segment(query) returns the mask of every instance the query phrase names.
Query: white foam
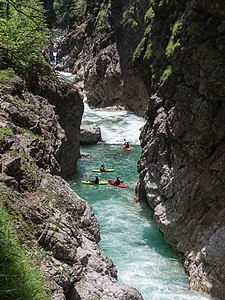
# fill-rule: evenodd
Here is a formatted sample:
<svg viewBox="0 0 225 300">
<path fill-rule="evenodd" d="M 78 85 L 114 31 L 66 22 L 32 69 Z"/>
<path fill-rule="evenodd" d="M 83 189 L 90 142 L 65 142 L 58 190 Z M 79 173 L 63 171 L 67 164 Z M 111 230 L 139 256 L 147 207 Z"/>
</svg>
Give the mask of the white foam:
<svg viewBox="0 0 225 300">
<path fill-rule="evenodd" d="M 107 144 L 122 144 L 125 138 L 131 145 L 136 145 L 140 144 L 139 140 L 140 132 L 141 127 L 147 122 L 142 118 L 137 116 L 130 112 L 126 110 L 113 110 L 108 108 L 96 109 L 91 109 L 88 105 L 86 100 L 84 97 L 84 112 L 82 122 L 84 124 L 96 124 L 101 128 L 102 138 Z"/>
</svg>

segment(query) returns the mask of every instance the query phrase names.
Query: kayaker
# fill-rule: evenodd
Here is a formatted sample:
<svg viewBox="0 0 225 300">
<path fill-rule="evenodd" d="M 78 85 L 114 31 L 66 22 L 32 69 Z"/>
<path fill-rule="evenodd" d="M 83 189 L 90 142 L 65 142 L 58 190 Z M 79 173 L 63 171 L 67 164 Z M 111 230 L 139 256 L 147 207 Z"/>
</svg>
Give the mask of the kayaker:
<svg viewBox="0 0 225 300">
<path fill-rule="evenodd" d="M 129 148 L 130 147 L 128 142 L 124 139 L 124 142 L 123 147 L 125 148 Z"/>
<path fill-rule="evenodd" d="M 100 167 L 100 171 L 103 172 L 107 171 L 106 170 L 105 165 L 103 163 Z"/>
<path fill-rule="evenodd" d="M 99 184 L 99 178 L 100 177 L 96 176 L 95 180 L 91 181 L 94 182 L 92 183 Z"/>
<path fill-rule="evenodd" d="M 121 182 L 118 176 L 117 178 L 114 182 L 114 185 L 119 185 Z"/>
</svg>

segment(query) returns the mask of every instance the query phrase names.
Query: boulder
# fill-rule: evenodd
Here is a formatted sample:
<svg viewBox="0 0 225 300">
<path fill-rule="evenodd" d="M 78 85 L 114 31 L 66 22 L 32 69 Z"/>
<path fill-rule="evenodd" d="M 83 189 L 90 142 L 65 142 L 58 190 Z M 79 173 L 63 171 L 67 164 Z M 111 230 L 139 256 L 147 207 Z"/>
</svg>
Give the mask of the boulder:
<svg viewBox="0 0 225 300">
<path fill-rule="evenodd" d="M 91 144 L 95 144 L 102 141 L 101 132 L 101 128 L 95 125 L 82 125 L 80 128 L 80 144 L 84 145 Z"/>
</svg>

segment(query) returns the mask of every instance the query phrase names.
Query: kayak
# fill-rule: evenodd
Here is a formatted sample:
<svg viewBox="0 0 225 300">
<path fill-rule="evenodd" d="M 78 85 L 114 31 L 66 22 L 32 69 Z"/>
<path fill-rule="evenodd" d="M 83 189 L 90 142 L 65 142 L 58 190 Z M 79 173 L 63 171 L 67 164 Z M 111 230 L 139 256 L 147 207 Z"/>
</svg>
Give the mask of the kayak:
<svg viewBox="0 0 225 300">
<path fill-rule="evenodd" d="M 109 183 L 106 181 L 100 181 L 98 182 L 100 183 L 96 184 L 90 180 L 85 180 L 87 181 L 82 181 L 83 184 L 94 185 L 105 185 Z"/>
<path fill-rule="evenodd" d="M 109 184 L 115 186 L 122 188 L 126 188 L 126 185 L 122 183 L 121 183 L 117 185 L 113 183 L 115 182 L 112 181 L 108 181 Z"/>
<path fill-rule="evenodd" d="M 92 171 L 94 172 L 114 172 L 115 170 L 116 169 L 109 168 L 107 169 L 103 171 L 101 171 L 100 169 L 96 169 Z"/>
<path fill-rule="evenodd" d="M 126 148 L 123 146 L 122 145 L 123 150 L 130 151 L 133 149 L 131 147 L 127 148 Z"/>
</svg>

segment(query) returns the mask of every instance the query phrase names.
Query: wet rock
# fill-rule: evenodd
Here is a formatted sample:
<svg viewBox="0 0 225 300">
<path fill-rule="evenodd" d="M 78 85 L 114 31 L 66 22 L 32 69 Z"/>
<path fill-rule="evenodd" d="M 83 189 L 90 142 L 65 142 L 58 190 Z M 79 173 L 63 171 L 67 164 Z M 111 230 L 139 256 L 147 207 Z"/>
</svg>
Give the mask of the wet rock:
<svg viewBox="0 0 225 300">
<path fill-rule="evenodd" d="M 83 145 L 91 144 L 95 144 L 102 141 L 101 135 L 101 131 L 100 127 L 99 127 L 95 125 L 81 125 L 80 130 L 80 143 Z"/>
</svg>

